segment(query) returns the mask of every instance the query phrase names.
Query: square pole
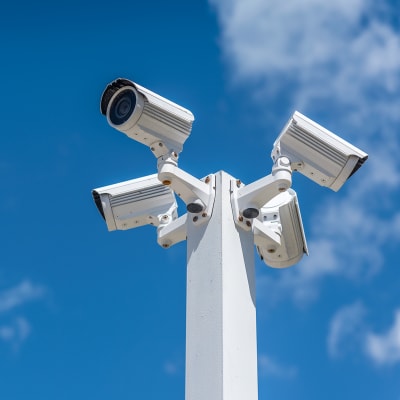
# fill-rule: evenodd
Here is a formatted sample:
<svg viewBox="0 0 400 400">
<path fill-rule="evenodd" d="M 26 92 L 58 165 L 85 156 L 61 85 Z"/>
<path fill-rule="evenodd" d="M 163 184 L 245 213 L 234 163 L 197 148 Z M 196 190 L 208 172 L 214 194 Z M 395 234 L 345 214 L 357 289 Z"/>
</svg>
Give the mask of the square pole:
<svg viewBox="0 0 400 400">
<path fill-rule="evenodd" d="M 186 332 L 186 400 L 258 400 L 257 377 L 257 355 L 254 250 L 253 233 L 237 227 L 234 221 L 231 204 L 231 185 L 237 181 L 222 170 L 216 174 L 216 194 L 212 218 L 206 223 L 197 227 L 192 220 L 194 214 L 188 214 L 187 231 L 187 309 Z"/>
</svg>

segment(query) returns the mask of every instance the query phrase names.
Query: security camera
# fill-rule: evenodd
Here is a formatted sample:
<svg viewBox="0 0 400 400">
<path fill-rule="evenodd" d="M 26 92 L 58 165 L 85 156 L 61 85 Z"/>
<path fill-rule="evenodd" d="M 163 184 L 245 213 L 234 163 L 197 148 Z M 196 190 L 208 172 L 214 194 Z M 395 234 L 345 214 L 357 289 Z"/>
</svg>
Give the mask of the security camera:
<svg viewBox="0 0 400 400">
<path fill-rule="evenodd" d="M 160 183 L 157 177 L 157 173 L 152 175 L 143 177 L 95 189 L 92 192 L 93 198 L 99 211 L 106 222 L 109 231 L 120 230 L 126 230 L 148 224 L 156 226 L 165 225 L 177 218 L 177 205 L 174 194 L 170 188 Z"/>
<path fill-rule="evenodd" d="M 300 172 L 315 182 L 322 186 L 326 186 L 335 191 L 339 190 L 349 177 L 353 175 L 362 165 L 367 160 L 368 155 L 343 139 L 296 111 L 290 119 L 274 143 L 272 154 L 273 161 L 280 157 L 285 156 L 290 159 L 292 170 Z"/>
<path fill-rule="evenodd" d="M 131 81 L 127 79 L 119 78 L 108 85 L 102 95 L 100 108 L 102 114 L 106 116 L 109 124 L 114 128 L 124 133 L 129 137 L 148 146 L 157 158 L 172 152 L 178 154 L 182 151 L 183 145 L 190 134 L 194 117 L 190 111 Z"/>
<path fill-rule="evenodd" d="M 284 268 L 289 267 L 299 262 L 304 254 L 308 254 L 308 250 L 296 192 L 289 188 L 288 190 L 279 194 L 262 207 L 256 223 L 253 228 L 255 242 L 259 255 L 268 266 L 275 268 Z M 264 244 L 263 233 L 266 229 L 280 236 L 280 245 L 270 239 L 267 245 Z M 274 236 L 270 235 L 271 239 Z"/>
</svg>

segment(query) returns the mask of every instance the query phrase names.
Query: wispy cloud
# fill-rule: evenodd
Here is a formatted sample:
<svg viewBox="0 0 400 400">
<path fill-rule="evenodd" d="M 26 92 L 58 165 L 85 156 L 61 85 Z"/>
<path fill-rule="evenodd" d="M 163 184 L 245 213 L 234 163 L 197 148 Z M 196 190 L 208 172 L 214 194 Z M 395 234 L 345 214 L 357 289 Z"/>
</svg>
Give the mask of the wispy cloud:
<svg viewBox="0 0 400 400">
<path fill-rule="evenodd" d="M 356 107 L 367 93 L 367 103 L 372 94 L 379 105 L 383 94 L 395 97 L 400 84 L 400 61 L 397 55 L 400 49 L 400 39 L 397 32 L 388 22 L 391 11 L 389 2 L 376 3 L 371 0 L 343 0 L 332 2 L 321 0 L 305 0 L 301 2 L 290 0 L 283 2 L 276 0 L 249 0 L 245 2 L 238 0 L 210 0 L 217 10 L 222 30 L 222 44 L 224 53 L 232 70 L 233 78 L 237 81 L 253 82 L 262 87 L 266 95 L 273 96 L 290 87 L 294 103 L 304 108 L 313 101 L 326 100 L 331 104 L 340 103 Z M 394 108 L 378 110 L 388 116 L 397 114 Z"/>
<path fill-rule="evenodd" d="M 23 317 L 16 317 L 10 324 L 0 325 L 0 340 L 12 344 L 13 348 L 18 348 L 28 337 L 31 331 L 31 327 L 28 321 Z"/>
<path fill-rule="evenodd" d="M 20 284 L 8 289 L 0 291 L 0 314 L 4 314 L 3 315 L 0 321 L 0 341 L 11 345 L 14 350 L 18 350 L 21 344 L 27 339 L 31 332 L 31 325 L 25 317 L 19 316 L 15 316 L 15 310 L 25 304 L 43 297 L 45 293 L 44 287 L 33 283 L 28 280 L 23 280 Z"/>
<path fill-rule="evenodd" d="M 25 304 L 43 297 L 45 293 L 45 289 L 42 286 L 35 284 L 28 280 L 24 280 L 16 286 L 0 291 L 0 314 L 5 315 L 0 322 L 0 341 L 6 343 L 11 346 L 14 350 L 18 350 L 21 345 L 29 336 L 31 332 L 31 325 L 25 317 L 19 316 L 13 316 L 15 313 L 15 309 L 24 305 Z"/>
<path fill-rule="evenodd" d="M 393 324 L 386 331 L 379 333 L 374 333 L 367 324 L 367 309 L 361 301 L 357 301 L 352 304 L 340 308 L 333 316 L 330 322 L 327 343 L 328 354 L 333 358 L 338 358 L 346 355 L 351 352 L 356 352 L 363 353 L 365 357 L 378 366 L 391 366 L 396 364 L 400 364 L 400 309 L 396 310 Z"/>
<path fill-rule="evenodd" d="M 366 312 L 366 310 L 362 303 L 358 301 L 353 304 L 344 307 L 337 311 L 330 323 L 329 332 L 327 340 L 328 352 L 332 357 L 339 357 L 344 353 L 358 346 L 365 333 L 364 319 Z"/>
<path fill-rule="evenodd" d="M 221 45 L 234 82 L 252 87 L 256 99 L 276 103 L 290 112 L 295 108 L 311 116 L 317 115 L 320 123 L 341 134 L 342 130 L 346 132 L 345 138 L 370 153 L 369 160 L 358 174 L 363 173 L 364 179 L 352 179 L 341 192 L 341 196 L 336 195 L 321 203 L 312 216 L 311 230 L 308 234 L 310 257 L 289 271 L 282 271 L 274 277 L 263 277 L 257 284 L 265 286 L 258 292 L 267 293 L 276 300 L 288 294 L 298 304 L 305 304 L 318 297 L 320 283 L 326 276 L 340 276 L 355 280 L 369 279 L 379 272 L 385 261 L 385 246 L 398 243 L 400 239 L 398 201 L 400 182 L 400 140 L 397 133 L 400 122 L 400 56 L 400 35 L 397 27 L 390 22 L 393 11 L 390 1 L 376 3 L 371 0 L 341 0 L 333 2 L 322 0 L 289 1 L 269 0 L 209 0 L 217 11 L 221 27 Z"/>
<path fill-rule="evenodd" d="M 388 331 L 380 334 L 372 333 L 368 333 L 366 337 L 366 354 L 378 365 L 392 365 L 400 362 L 400 308 L 395 312 L 395 317 L 393 325 Z"/>
<path fill-rule="evenodd" d="M 45 292 L 44 287 L 34 284 L 27 279 L 16 286 L 6 290 L 0 291 L 0 312 L 4 312 L 9 311 L 23 304 L 39 298 L 43 296 Z"/>
<path fill-rule="evenodd" d="M 297 375 L 297 369 L 296 367 L 284 365 L 274 360 L 270 357 L 264 354 L 258 355 L 258 363 L 259 375 L 262 376 L 264 375 L 271 376 L 282 379 L 294 379 Z"/>
</svg>

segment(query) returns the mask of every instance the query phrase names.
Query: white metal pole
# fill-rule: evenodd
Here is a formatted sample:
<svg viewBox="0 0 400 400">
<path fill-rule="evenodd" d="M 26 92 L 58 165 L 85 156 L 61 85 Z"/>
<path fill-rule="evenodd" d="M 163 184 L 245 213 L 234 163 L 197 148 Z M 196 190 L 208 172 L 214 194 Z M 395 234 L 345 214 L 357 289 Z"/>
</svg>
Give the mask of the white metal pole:
<svg viewBox="0 0 400 400">
<path fill-rule="evenodd" d="M 254 245 L 251 231 L 246 231 L 237 227 L 234 222 L 230 199 L 231 183 L 235 179 L 224 172 L 218 172 L 216 176 L 216 194 L 212 218 L 203 225 L 197 226 L 189 219 L 187 229 L 187 306 L 186 337 L 186 400 L 258 400 L 257 382 L 257 355 L 254 256 Z"/>
</svg>

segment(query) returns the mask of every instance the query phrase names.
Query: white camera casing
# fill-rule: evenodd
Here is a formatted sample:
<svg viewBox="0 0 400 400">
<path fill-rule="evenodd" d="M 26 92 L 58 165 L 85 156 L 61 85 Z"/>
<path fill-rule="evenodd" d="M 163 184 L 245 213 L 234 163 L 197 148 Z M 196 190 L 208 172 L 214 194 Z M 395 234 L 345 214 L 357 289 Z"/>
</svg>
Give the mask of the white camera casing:
<svg viewBox="0 0 400 400">
<path fill-rule="evenodd" d="M 258 240 L 257 236 L 263 233 L 257 227 L 256 223 L 253 228 L 257 250 L 260 256 L 267 265 L 274 268 L 284 268 L 289 267 L 299 262 L 304 254 L 308 254 L 308 250 L 296 192 L 291 188 L 275 197 L 262 207 L 260 214 L 257 219 L 261 222 L 264 228 L 266 228 L 280 236 L 280 245 L 277 245 L 272 242 L 268 247 L 264 247 L 260 246 L 261 240 Z"/>
<path fill-rule="evenodd" d="M 157 174 L 152 175 L 130 180 L 107 186 L 98 188 L 92 191 L 93 198 L 99 211 L 105 220 L 109 231 L 120 230 L 126 230 L 148 224 L 156 226 L 165 225 L 177 218 L 177 205 L 174 193 L 170 188 L 162 184 L 157 178 Z"/>
<path fill-rule="evenodd" d="M 290 159 L 292 170 L 297 171 L 301 173 L 320 185 L 328 187 L 337 192 L 351 175 L 355 173 L 368 158 L 367 154 L 333 133 L 296 111 L 290 119 L 274 143 L 274 147 L 272 153 L 272 157 L 274 161 L 279 157 L 285 156 Z"/>
<path fill-rule="evenodd" d="M 126 79 L 119 78 L 108 85 L 103 93 L 101 100 L 101 113 L 107 117 L 108 123 L 114 128 L 124 133 L 129 137 L 149 147 L 157 158 L 163 155 L 173 152 L 178 154 L 182 151 L 183 145 L 190 134 L 194 117 L 190 111 L 131 81 Z M 119 105 L 121 113 L 126 111 L 125 115 L 129 118 L 115 118 L 115 108 Z M 130 106 L 129 110 L 126 108 Z"/>
</svg>

